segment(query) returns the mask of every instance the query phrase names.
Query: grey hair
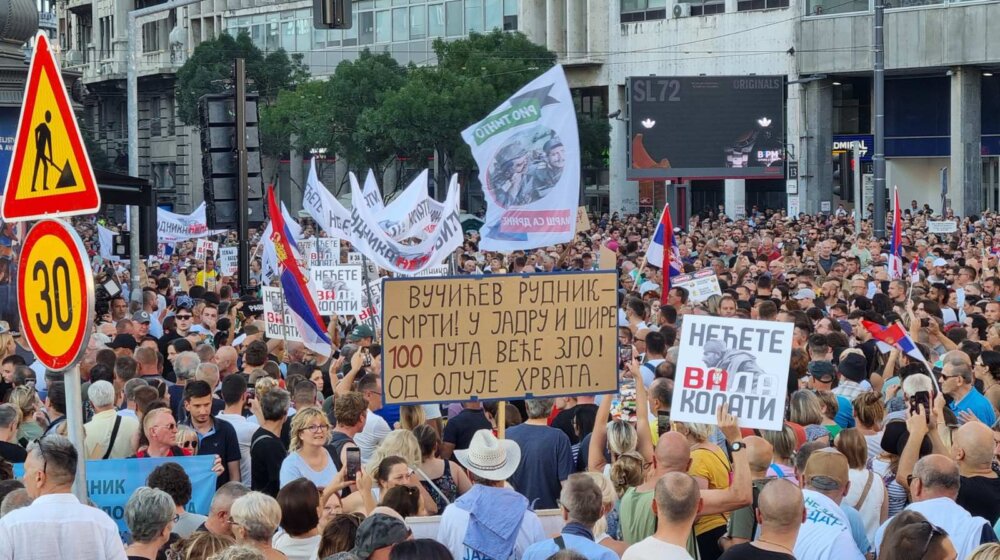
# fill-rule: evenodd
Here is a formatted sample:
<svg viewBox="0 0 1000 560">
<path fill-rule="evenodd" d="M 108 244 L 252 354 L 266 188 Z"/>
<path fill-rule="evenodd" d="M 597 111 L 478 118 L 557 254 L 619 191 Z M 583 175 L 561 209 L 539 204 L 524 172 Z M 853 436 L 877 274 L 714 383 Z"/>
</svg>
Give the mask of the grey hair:
<svg viewBox="0 0 1000 560">
<path fill-rule="evenodd" d="M 229 510 L 234 502 L 234 501 L 250 492 L 248 487 L 239 482 L 232 481 L 226 483 L 216 491 L 211 502 L 210 511 L 212 513 Z"/>
<path fill-rule="evenodd" d="M 17 509 L 29 506 L 33 501 L 25 488 L 19 488 L 6 495 L 0 504 L 0 518 Z"/>
<path fill-rule="evenodd" d="M 46 475 L 58 485 L 67 485 L 72 483 L 75 477 L 79 457 L 75 447 L 67 437 L 52 434 L 39 439 L 31 448 L 30 453 L 39 457 L 46 465 Z"/>
<path fill-rule="evenodd" d="M 539 398 L 537 399 L 526 399 L 525 404 L 529 419 L 546 418 L 551 412 L 554 405 L 554 399 L 548 398 Z"/>
<path fill-rule="evenodd" d="M 950 461 L 950 467 L 946 470 L 937 468 L 933 465 L 933 461 L 929 460 L 936 456 L 930 455 L 919 460 L 915 465 L 913 469 L 913 476 L 919 479 L 925 488 L 930 489 L 934 488 L 951 492 L 956 492 L 959 490 L 961 477 L 957 463 Z"/>
<path fill-rule="evenodd" d="M 104 380 L 99 380 L 92 383 L 89 387 L 87 393 L 88 398 L 95 408 L 102 408 L 110 406 L 115 403 L 115 390 L 113 384 Z"/>
<path fill-rule="evenodd" d="M 599 486 L 589 475 L 582 473 L 574 473 L 566 481 L 560 495 L 560 501 L 563 507 L 567 510 L 569 521 L 579 523 L 590 529 L 601 518 L 603 506 L 603 494 Z"/>
<path fill-rule="evenodd" d="M 203 362 L 197 366 L 196 370 L 195 379 L 202 380 L 208 382 L 214 390 L 215 386 L 218 382 L 220 377 L 220 371 L 217 364 L 209 362 Z"/>
<path fill-rule="evenodd" d="M 198 354 L 192 351 L 185 351 L 176 355 L 173 362 L 174 371 L 178 379 L 189 380 L 193 379 L 196 371 L 201 362 Z"/>
<path fill-rule="evenodd" d="M 266 494 L 259 492 L 251 492 L 233 501 L 230 511 L 230 517 L 234 522 L 245 529 L 250 540 L 260 542 L 270 542 L 281 520 L 282 514 L 281 509 L 276 499 Z"/>
<path fill-rule="evenodd" d="M 946 352 L 942 357 L 943 367 L 950 365 L 952 375 L 957 376 L 961 376 L 965 384 L 971 384 L 974 380 L 974 375 L 970 365 L 968 355 L 959 350 Z"/>
<path fill-rule="evenodd" d="M 126 382 L 123 389 L 126 401 L 132 402 L 134 401 L 136 388 L 148 386 L 147 381 L 141 378 L 136 377 Z"/>
<path fill-rule="evenodd" d="M 15 405 L 8 403 L 0 405 L 0 429 L 6 429 L 10 428 L 20 420 L 21 416 L 19 409 Z"/>
<path fill-rule="evenodd" d="M 208 560 L 266 560 L 263 552 L 254 547 L 246 545 L 232 545 L 209 557 Z"/>
<path fill-rule="evenodd" d="M 141 543 L 148 543 L 154 541 L 172 521 L 175 515 L 175 505 L 170 495 L 161 490 L 144 486 L 136 489 L 125 505 L 124 518 L 134 542 Z"/>
<path fill-rule="evenodd" d="M 286 390 L 275 388 L 263 394 L 260 398 L 261 407 L 264 419 L 272 421 L 282 419 L 287 416 L 290 404 L 290 394 Z"/>
<path fill-rule="evenodd" d="M 925 391 L 931 393 L 933 392 L 933 382 L 930 377 L 924 374 L 913 374 L 906 377 L 903 381 L 903 393 L 907 396 L 913 396 L 918 392 Z"/>
</svg>

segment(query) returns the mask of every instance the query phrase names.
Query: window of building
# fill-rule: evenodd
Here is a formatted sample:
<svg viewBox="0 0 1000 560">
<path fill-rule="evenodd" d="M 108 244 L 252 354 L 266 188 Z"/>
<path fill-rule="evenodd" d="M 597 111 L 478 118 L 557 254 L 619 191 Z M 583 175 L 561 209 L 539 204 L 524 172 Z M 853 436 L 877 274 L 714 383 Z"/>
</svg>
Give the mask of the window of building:
<svg viewBox="0 0 1000 560">
<path fill-rule="evenodd" d="M 145 53 L 155 52 L 160 50 L 159 43 L 159 21 L 153 21 L 142 25 L 142 51 Z"/>
<path fill-rule="evenodd" d="M 700 16 L 724 13 L 725 11 L 725 3 L 721 1 L 710 1 L 712 2 L 692 3 L 690 7 L 690 16 Z"/>
<path fill-rule="evenodd" d="M 151 138 L 161 137 L 161 115 L 162 109 L 160 99 L 159 97 L 153 97 L 149 99 L 150 122 L 150 134 Z"/>
<path fill-rule="evenodd" d="M 113 17 L 110 16 L 99 18 L 99 23 L 100 59 L 103 60 L 108 58 L 112 55 L 113 25 Z"/>
<path fill-rule="evenodd" d="M 504 0 L 503 17 L 503 31 L 516 31 L 518 28 L 518 8 L 519 0 Z"/>
<path fill-rule="evenodd" d="M 441 37 L 445 36 L 445 4 L 432 4 L 427 7 L 428 27 L 428 37 Z"/>
<path fill-rule="evenodd" d="M 807 0 L 807 15 L 823 15 L 847 13 L 858 12 L 868 12 L 871 8 L 870 0 Z"/>
<path fill-rule="evenodd" d="M 279 22 L 271 22 L 267 24 L 265 40 L 264 50 L 271 51 L 277 50 L 280 46 Z"/>
<path fill-rule="evenodd" d="M 92 15 L 78 16 L 76 29 L 77 35 L 77 48 L 82 54 L 84 63 L 90 63 L 90 52 L 92 45 Z"/>
<path fill-rule="evenodd" d="M 482 0 L 465 0 L 465 20 L 466 30 L 468 33 L 484 31 L 483 18 Z"/>
<path fill-rule="evenodd" d="M 503 29 L 503 0 L 484 0 L 484 6 L 485 30 Z"/>
<path fill-rule="evenodd" d="M 386 43 L 391 42 L 391 35 L 392 27 L 391 12 L 387 10 L 375 12 L 375 43 Z"/>
<path fill-rule="evenodd" d="M 167 137 L 171 137 L 175 135 L 175 98 L 171 95 L 164 99 L 164 112 L 166 120 L 165 134 Z"/>
<path fill-rule="evenodd" d="M 788 0 L 738 0 L 737 7 L 737 11 L 763 10 L 765 9 L 786 8 L 790 5 Z"/>
<path fill-rule="evenodd" d="M 852 78 L 836 78 L 840 85 L 832 87 L 832 122 L 833 134 L 863 134 L 872 132 L 871 101 L 871 79 L 866 77 Z"/>
<path fill-rule="evenodd" d="M 359 37 L 358 44 L 363 45 L 371 45 L 374 41 L 374 12 L 361 12 L 358 21 L 358 27 Z"/>
<path fill-rule="evenodd" d="M 666 19 L 667 15 L 666 6 L 666 0 L 620 0 L 620 22 L 624 23 Z"/>
<path fill-rule="evenodd" d="M 422 39 L 427 37 L 427 6 L 422 5 L 418 6 L 413 6 L 409 8 L 409 39 Z"/>
<path fill-rule="evenodd" d="M 408 8 L 397 8 L 392 10 L 392 40 L 397 42 L 410 40 L 409 33 Z"/>
<path fill-rule="evenodd" d="M 354 46 L 358 44 L 358 37 L 359 29 L 357 23 L 349 29 L 343 30 L 343 37 L 342 41 L 344 46 Z M 336 35 L 333 36 L 336 38 Z"/>
<path fill-rule="evenodd" d="M 446 32 L 449 37 L 464 35 L 462 0 L 453 0 L 446 3 Z"/>
</svg>

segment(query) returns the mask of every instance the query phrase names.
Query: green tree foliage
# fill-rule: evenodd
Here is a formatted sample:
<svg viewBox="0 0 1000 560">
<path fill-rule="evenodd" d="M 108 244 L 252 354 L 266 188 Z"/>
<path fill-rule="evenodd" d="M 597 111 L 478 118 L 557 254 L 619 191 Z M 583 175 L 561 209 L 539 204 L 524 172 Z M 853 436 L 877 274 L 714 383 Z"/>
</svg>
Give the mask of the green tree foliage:
<svg viewBox="0 0 1000 560">
<path fill-rule="evenodd" d="M 288 55 L 282 48 L 266 55 L 255 45 L 245 31 L 235 38 L 225 33 L 213 40 L 201 43 L 187 61 L 178 71 L 176 93 L 179 117 L 185 124 L 198 124 L 198 100 L 205 94 L 222 92 L 231 87 L 234 58 L 245 58 L 249 92 L 257 92 L 261 98 L 261 106 L 274 101 L 282 90 L 292 89 L 308 77 L 307 68 L 302 64 L 302 54 Z"/>
</svg>

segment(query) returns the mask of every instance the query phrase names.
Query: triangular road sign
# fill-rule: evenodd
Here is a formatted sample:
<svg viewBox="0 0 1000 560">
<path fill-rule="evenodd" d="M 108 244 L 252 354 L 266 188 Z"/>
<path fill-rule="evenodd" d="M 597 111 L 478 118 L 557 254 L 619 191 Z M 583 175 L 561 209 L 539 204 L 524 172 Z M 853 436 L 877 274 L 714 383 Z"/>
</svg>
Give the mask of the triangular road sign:
<svg viewBox="0 0 1000 560">
<path fill-rule="evenodd" d="M 5 221 L 11 222 L 95 213 L 101 205 L 97 184 L 63 80 L 46 35 L 40 31 L 36 36 L 15 142 L 15 147 L 7 177 L 0 214 Z"/>
</svg>

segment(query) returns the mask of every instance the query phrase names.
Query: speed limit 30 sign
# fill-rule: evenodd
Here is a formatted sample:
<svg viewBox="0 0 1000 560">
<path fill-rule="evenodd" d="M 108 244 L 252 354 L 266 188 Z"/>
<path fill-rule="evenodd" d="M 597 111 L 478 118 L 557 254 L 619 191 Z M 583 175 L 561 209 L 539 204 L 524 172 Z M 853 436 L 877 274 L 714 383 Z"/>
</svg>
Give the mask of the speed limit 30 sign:
<svg viewBox="0 0 1000 560">
<path fill-rule="evenodd" d="M 23 244 L 18 267 L 18 295 L 20 320 L 25 337 L 36 357 L 50 370 L 61 371 L 77 363 L 86 349 L 94 319 L 94 290 L 93 279 L 82 241 L 72 227 L 60 220 L 41 220 L 30 230 Z"/>
</svg>

